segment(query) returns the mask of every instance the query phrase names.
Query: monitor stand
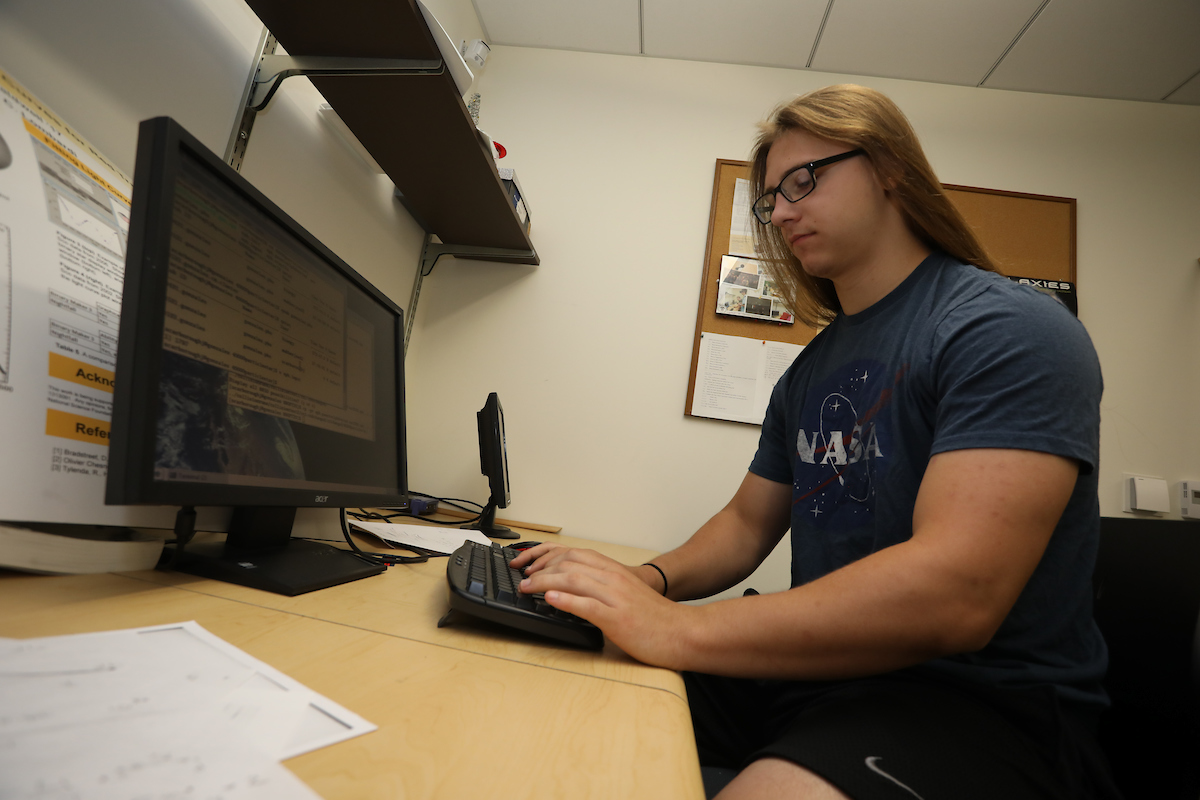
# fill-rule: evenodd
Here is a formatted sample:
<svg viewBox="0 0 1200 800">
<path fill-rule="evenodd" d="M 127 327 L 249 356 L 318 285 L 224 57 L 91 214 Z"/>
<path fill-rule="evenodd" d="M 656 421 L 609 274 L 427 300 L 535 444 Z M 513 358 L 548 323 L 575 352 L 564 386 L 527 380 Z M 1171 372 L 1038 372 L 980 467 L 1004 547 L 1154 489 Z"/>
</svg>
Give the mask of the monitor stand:
<svg viewBox="0 0 1200 800">
<path fill-rule="evenodd" d="M 240 507 L 235 509 L 227 541 L 189 544 L 178 554 L 172 553 L 168 569 L 290 596 L 302 594 L 378 574 L 386 570 L 383 565 L 371 563 L 351 552 L 328 544 L 290 538 L 295 514 L 295 507 Z"/>
<path fill-rule="evenodd" d="M 490 499 L 481 513 L 480 518 L 477 522 L 463 527 L 467 529 L 480 531 L 490 538 L 503 539 L 521 539 L 520 535 L 509 528 L 495 523 L 496 503 Z"/>
</svg>

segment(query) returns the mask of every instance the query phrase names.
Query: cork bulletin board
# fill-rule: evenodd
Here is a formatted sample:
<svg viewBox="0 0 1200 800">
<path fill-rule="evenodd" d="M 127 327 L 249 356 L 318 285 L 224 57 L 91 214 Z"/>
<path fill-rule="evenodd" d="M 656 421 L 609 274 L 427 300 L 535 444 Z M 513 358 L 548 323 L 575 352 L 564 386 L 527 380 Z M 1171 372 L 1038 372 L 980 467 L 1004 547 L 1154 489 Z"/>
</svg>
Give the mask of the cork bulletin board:
<svg viewBox="0 0 1200 800">
<path fill-rule="evenodd" d="M 1076 199 L 968 187 L 944 184 L 947 193 L 975 231 L 981 242 L 1005 275 L 1068 283 L 1073 287 L 1076 281 Z"/>
<path fill-rule="evenodd" d="M 1056 292 L 1073 307 L 1076 276 L 1076 203 L 1074 199 L 945 184 L 946 191 L 1005 275 L 1025 279 L 1043 290 Z M 685 415 L 754 423 L 762 422 L 734 415 L 728 416 L 705 412 L 695 413 L 697 375 L 706 333 L 772 344 L 806 345 L 819 331 L 798 322 L 789 324 L 717 313 L 722 273 L 722 258 L 731 252 L 731 223 L 735 214 L 734 198 L 737 179 L 749 180 L 750 162 L 717 159 L 691 364 L 685 404 Z"/>
</svg>

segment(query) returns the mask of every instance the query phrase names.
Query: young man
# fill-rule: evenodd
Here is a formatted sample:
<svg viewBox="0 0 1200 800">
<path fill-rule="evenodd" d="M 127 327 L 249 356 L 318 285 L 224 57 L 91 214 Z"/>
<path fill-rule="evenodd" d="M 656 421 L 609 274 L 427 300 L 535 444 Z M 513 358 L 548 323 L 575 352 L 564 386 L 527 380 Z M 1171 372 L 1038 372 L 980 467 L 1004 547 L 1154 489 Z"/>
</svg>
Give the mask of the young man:
<svg viewBox="0 0 1200 800">
<path fill-rule="evenodd" d="M 1056 300 L 1000 277 L 939 184 L 907 120 L 888 98 L 861 86 L 835 86 L 809 93 L 775 110 L 756 143 L 752 169 L 759 250 L 799 319 L 828 323 L 776 384 L 751 470 L 730 503 L 681 546 L 646 565 L 627 568 L 593 552 L 540 545 L 512 563 L 529 569 L 521 590 L 546 593 L 548 603 L 594 622 L 616 644 L 641 661 L 684 671 L 702 764 L 742 769 L 721 797 L 890 798 L 1081 798 L 1112 794 L 1092 732 L 1104 699 L 1105 646 L 1091 618 L 1090 583 L 1100 524 L 1096 480 L 1101 379 L 1098 361 L 1084 329 Z M 785 592 L 691 606 L 671 601 L 709 596 L 747 577 L 791 528 L 793 588 Z"/>
</svg>

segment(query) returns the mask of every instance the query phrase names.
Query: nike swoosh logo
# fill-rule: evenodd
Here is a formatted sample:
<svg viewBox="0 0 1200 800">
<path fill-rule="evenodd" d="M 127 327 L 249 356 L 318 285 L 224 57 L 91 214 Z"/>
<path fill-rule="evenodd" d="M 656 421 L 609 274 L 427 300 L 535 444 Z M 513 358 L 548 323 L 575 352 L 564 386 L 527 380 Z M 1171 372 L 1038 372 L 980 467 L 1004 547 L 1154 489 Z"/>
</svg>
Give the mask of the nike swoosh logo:
<svg viewBox="0 0 1200 800">
<path fill-rule="evenodd" d="M 921 796 L 908 786 L 883 770 L 876 764 L 883 759 L 877 756 L 873 756 L 865 758 L 865 763 L 868 769 L 890 781 L 897 786 L 901 788 L 919 800 L 924 800 Z"/>
</svg>

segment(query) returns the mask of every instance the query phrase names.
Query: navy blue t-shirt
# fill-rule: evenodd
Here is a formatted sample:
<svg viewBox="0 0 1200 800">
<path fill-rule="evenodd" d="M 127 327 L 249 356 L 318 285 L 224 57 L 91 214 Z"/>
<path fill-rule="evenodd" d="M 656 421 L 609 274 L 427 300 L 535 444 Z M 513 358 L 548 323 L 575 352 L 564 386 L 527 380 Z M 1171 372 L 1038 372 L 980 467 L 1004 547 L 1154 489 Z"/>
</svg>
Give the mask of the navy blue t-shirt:
<svg viewBox="0 0 1200 800">
<path fill-rule="evenodd" d="M 751 471 L 768 480 L 792 484 L 792 586 L 802 585 L 872 553 L 911 538 L 914 503 L 929 459 L 937 453 L 968 448 L 1016 448 L 1050 453 L 1076 460 L 1081 467 L 1075 489 L 1035 572 L 991 642 L 980 651 L 936 659 L 914 669 L 990 686 L 1053 685 L 1064 699 L 1093 705 L 1107 702 L 1100 684 L 1108 661 L 1105 645 L 1092 617 L 1091 579 L 1100 530 L 1097 479 L 1101 377 L 1097 355 L 1083 326 L 1058 301 L 1035 290 L 935 253 L 885 298 L 856 315 L 839 315 L 804 349 L 774 388 Z M 993 487 L 973 487 L 982 497 Z"/>
</svg>

